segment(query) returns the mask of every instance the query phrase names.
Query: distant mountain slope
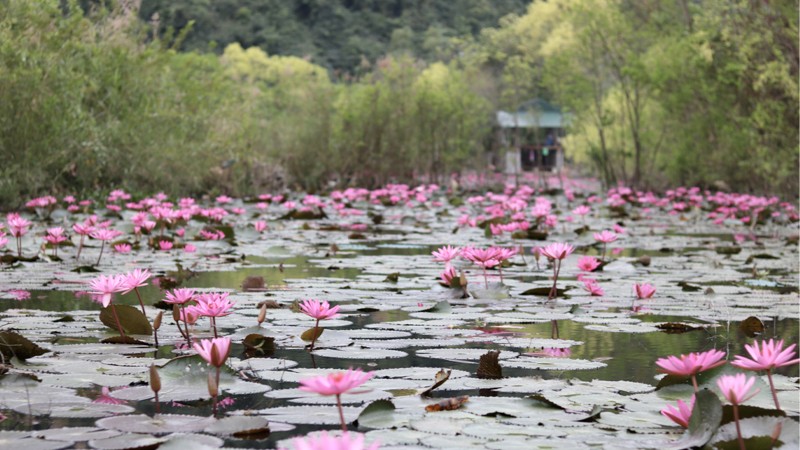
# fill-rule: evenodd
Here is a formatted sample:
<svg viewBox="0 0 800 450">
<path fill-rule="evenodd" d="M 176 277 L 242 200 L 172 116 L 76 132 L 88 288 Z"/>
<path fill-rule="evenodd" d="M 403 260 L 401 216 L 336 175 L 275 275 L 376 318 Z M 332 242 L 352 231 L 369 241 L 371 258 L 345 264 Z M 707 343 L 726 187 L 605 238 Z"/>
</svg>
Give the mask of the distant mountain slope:
<svg viewBox="0 0 800 450">
<path fill-rule="evenodd" d="M 143 0 L 140 11 L 141 19 L 151 21 L 156 13 L 162 35 L 170 26 L 179 31 L 194 21 L 193 28 L 182 45 L 183 49 L 208 49 L 211 42 L 215 42 L 217 51 L 233 41 L 245 47 L 259 46 L 270 54 L 309 56 L 316 63 L 326 67 L 350 72 L 361 64 L 364 58 L 371 62 L 390 51 L 405 50 L 413 52 L 416 56 L 430 60 L 445 58 L 447 38 L 478 34 L 482 28 L 497 26 L 499 18 L 512 13 L 523 14 L 531 0 Z"/>
</svg>

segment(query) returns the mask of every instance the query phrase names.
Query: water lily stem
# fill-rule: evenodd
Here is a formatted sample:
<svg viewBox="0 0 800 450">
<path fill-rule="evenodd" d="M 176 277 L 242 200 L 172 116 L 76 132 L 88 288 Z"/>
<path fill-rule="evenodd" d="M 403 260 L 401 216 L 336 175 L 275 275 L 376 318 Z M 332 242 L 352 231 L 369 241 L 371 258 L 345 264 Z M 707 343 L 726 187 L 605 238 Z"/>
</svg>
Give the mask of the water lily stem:
<svg viewBox="0 0 800 450">
<path fill-rule="evenodd" d="M 101 260 L 104 248 L 105 241 L 101 241 L 101 248 L 98 259 L 95 265 L 99 265 Z"/>
<path fill-rule="evenodd" d="M 695 394 L 697 394 L 699 390 L 698 384 L 696 379 L 696 375 L 692 375 L 691 377 L 693 386 L 694 388 Z"/>
<path fill-rule="evenodd" d="M 214 334 L 214 338 L 218 338 L 217 328 L 216 325 L 215 321 L 215 317 L 211 316 L 213 317 L 210 317 L 212 327 Z"/>
<path fill-rule="evenodd" d="M 557 295 L 557 283 L 558 277 L 560 270 L 560 260 L 556 259 L 554 261 L 554 282 L 548 296 L 548 301 L 554 299 Z"/>
<path fill-rule="evenodd" d="M 746 449 L 742 435 L 740 425 L 739 418 L 738 405 L 733 404 L 733 413 L 736 426 L 737 433 L 737 437 L 739 445 L 740 450 L 746 450 Z"/>
<path fill-rule="evenodd" d="M 82 234 L 80 238 L 79 245 L 76 257 L 76 259 L 80 259 L 81 252 L 83 247 L 85 235 Z"/>
<path fill-rule="evenodd" d="M 184 321 L 185 333 L 182 332 L 187 341 L 187 344 L 188 348 L 192 348 L 192 344 L 189 330 L 188 325 L 188 318 L 184 312 Z M 185 308 L 185 305 L 181 305 L 181 311 L 183 312 Z M 178 324 L 179 329 L 180 328 L 180 324 Z"/>
<path fill-rule="evenodd" d="M 318 334 L 317 329 L 318 331 L 319 319 L 317 319 L 315 324 L 314 329 L 312 340 L 309 351 L 313 352 L 314 347 Z"/>
<path fill-rule="evenodd" d="M 136 294 L 141 307 L 141 310 L 143 314 L 146 317 L 145 307 L 144 307 L 142 299 L 138 290 L 138 287 L 134 287 L 134 291 Z"/>
<path fill-rule="evenodd" d="M 346 423 L 344 417 L 340 394 L 336 394 L 337 406 L 339 414 L 342 430 L 343 432 L 347 432 L 347 428 Z"/>
<path fill-rule="evenodd" d="M 767 374 L 773 399 L 777 410 L 782 411 L 777 397 L 777 393 L 774 384 L 770 369 L 767 369 Z"/>
<path fill-rule="evenodd" d="M 126 336 L 122 327 L 117 313 L 115 307 L 113 303 L 110 303 L 111 309 L 118 327 L 118 330 L 123 338 L 127 337 Z"/>
</svg>

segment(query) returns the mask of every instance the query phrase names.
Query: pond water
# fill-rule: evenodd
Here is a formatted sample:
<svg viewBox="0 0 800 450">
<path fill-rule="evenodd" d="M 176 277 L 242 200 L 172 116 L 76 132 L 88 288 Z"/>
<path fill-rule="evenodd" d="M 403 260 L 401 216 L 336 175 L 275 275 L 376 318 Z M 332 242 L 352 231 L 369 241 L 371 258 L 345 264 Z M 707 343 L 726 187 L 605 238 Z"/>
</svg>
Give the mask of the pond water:
<svg viewBox="0 0 800 450">
<path fill-rule="evenodd" d="M 387 221 L 372 226 L 360 236 L 324 228 L 342 221 L 271 221 L 266 237 L 247 229 L 248 219 L 237 219 L 235 242 L 198 242 L 197 254 L 138 250 L 133 256 L 112 254 L 98 268 L 103 273 L 121 273 L 140 266 L 199 291 L 227 291 L 236 302 L 235 314 L 217 319 L 220 333 L 234 338 L 228 381 L 221 383 L 224 416 L 265 416 L 270 422 L 271 434 L 241 438 L 200 428 L 187 430 L 204 445 L 273 449 L 289 438 L 317 430 L 334 430 L 339 422 L 333 402 L 297 391 L 297 380 L 351 367 L 377 372 L 364 393 L 343 396 L 350 424 L 375 400 L 391 399 L 394 410 L 362 417 L 354 428 L 383 443 L 382 448 L 528 448 L 547 445 L 548 439 L 574 447 L 617 446 L 621 437 L 631 448 L 667 448 L 683 431 L 658 413 L 661 408 L 692 395 L 689 383 L 656 388 L 661 377 L 654 360 L 663 357 L 718 348 L 733 360 L 754 337 L 740 325 L 749 317 L 757 317 L 765 327 L 757 336 L 798 343 L 797 245 L 786 238 L 797 233 L 797 225 L 786 225 L 739 244 L 739 252 L 728 254 L 717 249 L 734 245 L 733 231 L 721 233 L 698 216 L 659 215 L 625 223 L 626 235 L 609 247 L 609 265 L 591 275 L 605 289 L 604 296 L 593 297 L 583 290 L 576 263 L 579 256 L 603 254 L 589 233 L 576 234 L 569 225 L 553 232 L 549 241 L 573 242 L 577 251 L 565 260 L 557 284 L 567 292 L 553 301 L 524 292 L 552 285 L 552 267 L 542 258 L 537 262 L 530 250 L 547 242 L 485 236 L 483 230 L 463 228 L 454 233 L 455 217 L 442 217 L 440 207 L 414 212 L 380 208 Z M 146 383 L 149 364 L 163 366 L 163 386 L 182 385 L 159 402 L 160 413 L 208 417 L 211 405 L 195 357 L 169 361 L 187 352 L 178 347 L 182 340 L 167 312 L 159 333 L 160 347 L 100 344 L 116 334 L 97 320 L 99 306 L 81 292 L 96 274 L 74 272 L 77 262 L 66 260 L 7 264 L 2 273 L 5 290 L 28 289 L 30 300 L 1 300 L 0 319 L 4 331 L 15 331 L 51 352 L 23 361 L 13 360 L 14 367 L 0 381 L 0 406 L 6 418 L 0 424 L 0 443 L 44 442 L 51 447 L 127 448 L 106 440 L 131 430 L 102 421 L 116 414 L 155 414 L 156 407 Z M 515 256 L 500 272 L 492 269 L 485 284 L 480 270 L 464 261 L 453 262 L 469 279 L 468 293 L 438 285 L 442 264 L 432 261 L 431 252 L 445 245 L 523 245 L 525 257 Z M 319 298 L 341 306 L 341 317 L 319 323 L 325 330 L 312 353 L 298 336 L 314 324 L 292 305 L 305 298 Z M 775 370 L 783 410 L 794 419 L 800 414 L 797 365 Z M 498 349 L 502 379 L 478 378 L 479 357 Z M 274 338 L 274 348 L 249 359 L 241 339 L 254 333 Z M 456 396 L 470 396 L 462 409 L 426 414 L 425 405 Z M 152 284 L 139 290 L 151 321 L 164 292 Z M 35 438 L 41 430 L 86 427 L 73 441 Z M 120 411 L 98 407 L 102 387 L 110 388 L 110 397 L 126 402 Z M 432 384 L 439 369 L 452 370 L 450 379 L 424 398 L 417 393 Z M 651 299 L 634 299 L 633 283 L 652 283 L 658 291 Z M 271 300 L 282 307 L 268 310 L 266 323 L 256 328 L 259 303 Z M 751 400 L 756 407 L 771 408 L 769 387 L 759 380 L 762 392 Z M 591 223 L 593 233 L 610 227 L 618 220 L 599 214 Z M 184 430 L 168 429 L 127 436 L 130 441 Z M 139 307 L 135 294 L 117 296 L 114 303 Z M 207 321 L 195 325 L 196 337 L 210 336 Z M 247 280 L 263 279 L 264 289 L 242 289 Z M 680 332 L 664 332 L 663 326 L 680 327 Z M 186 229 L 205 226 L 191 221 Z"/>
</svg>

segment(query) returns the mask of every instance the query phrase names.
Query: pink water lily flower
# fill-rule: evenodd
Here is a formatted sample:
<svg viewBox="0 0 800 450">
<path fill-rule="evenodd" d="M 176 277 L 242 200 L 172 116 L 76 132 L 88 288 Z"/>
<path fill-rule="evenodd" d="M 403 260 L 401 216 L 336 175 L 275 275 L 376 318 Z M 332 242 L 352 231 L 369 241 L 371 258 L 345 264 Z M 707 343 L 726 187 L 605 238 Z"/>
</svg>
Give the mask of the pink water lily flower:
<svg viewBox="0 0 800 450">
<path fill-rule="evenodd" d="M 604 296 L 604 291 L 596 281 L 589 279 L 584 280 L 584 284 L 583 288 L 592 296 Z"/>
<path fill-rule="evenodd" d="M 759 370 L 769 370 L 780 367 L 797 364 L 800 359 L 794 358 L 796 355 L 795 351 L 796 345 L 793 344 L 784 349 L 784 340 L 777 341 L 771 339 L 768 341 L 760 341 L 760 347 L 758 341 L 751 345 L 745 345 L 746 350 L 750 356 L 749 358 L 744 356 L 737 355 L 731 364 L 742 369 L 758 371 Z"/>
<path fill-rule="evenodd" d="M 447 286 L 451 286 L 453 279 L 458 277 L 458 275 L 453 267 L 448 266 L 445 270 L 441 273 L 440 278 L 443 284 Z"/>
<path fill-rule="evenodd" d="M 101 303 L 103 307 L 108 307 L 112 300 L 112 294 L 122 292 L 125 288 L 125 280 L 124 276 L 118 275 L 101 275 L 90 281 L 90 293 Z"/>
<path fill-rule="evenodd" d="M 594 239 L 599 242 L 607 244 L 615 241 L 619 238 L 616 233 L 606 230 L 599 233 L 594 233 Z"/>
<path fill-rule="evenodd" d="M 432 252 L 435 261 L 439 262 L 443 262 L 449 265 L 451 261 L 460 255 L 462 251 L 462 249 L 458 247 L 454 247 L 447 245 L 440 248 Z"/>
<path fill-rule="evenodd" d="M 196 296 L 197 305 L 190 306 L 189 308 L 197 315 L 209 317 L 223 317 L 233 313 L 234 302 L 228 298 L 229 294 L 227 293 L 205 293 Z"/>
<path fill-rule="evenodd" d="M 364 372 L 360 369 L 349 369 L 345 371 L 336 372 L 326 375 L 300 380 L 301 385 L 299 389 L 308 392 L 312 392 L 326 396 L 343 394 L 363 384 L 374 376 L 374 372 Z"/>
<path fill-rule="evenodd" d="M 766 371 L 773 399 L 777 409 L 781 411 L 781 408 L 775 387 L 772 375 L 772 370 L 778 367 L 782 367 L 797 364 L 800 359 L 794 358 L 796 345 L 793 344 L 784 349 L 784 341 L 782 340 L 776 342 L 773 338 L 768 341 L 761 341 L 761 347 L 757 341 L 752 345 L 745 345 L 745 350 L 749 353 L 750 358 L 737 355 L 731 364 L 742 369 L 758 371 L 762 370 Z"/>
<path fill-rule="evenodd" d="M 574 247 L 572 245 L 564 243 L 552 243 L 540 249 L 540 253 L 546 257 L 553 260 L 563 260 L 568 256 L 574 251 Z"/>
<path fill-rule="evenodd" d="M 118 253 L 122 254 L 126 254 L 130 253 L 132 249 L 131 245 L 122 243 L 121 244 L 117 244 L 113 246 L 114 250 Z"/>
<path fill-rule="evenodd" d="M 760 389 L 756 389 L 751 393 L 751 389 L 756 381 L 756 377 L 748 377 L 742 373 L 732 375 L 726 375 L 722 376 L 717 380 L 717 384 L 723 396 L 733 405 L 739 405 L 748 400 L 760 392 Z"/>
<path fill-rule="evenodd" d="M 747 377 L 742 373 L 732 375 L 724 375 L 717 380 L 717 385 L 723 395 L 733 406 L 733 414 L 737 432 L 737 437 L 740 449 L 746 449 L 741 430 L 739 418 L 738 406 L 748 400 L 760 392 L 760 389 L 756 389 L 751 393 L 751 389 L 756 381 L 756 377 Z"/>
<path fill-rule="evenodd" d="M 193 346 L 199 355 L 211 365 L 218 368 L 225 364 L 230 352 L 231 339 L 228 337 L 221 337 L 223 338 L 206 339 L 202 340 L 198 343 L 194 343 Z"/>
<path fill-rule="evenodd" d="M 365 440 L 365 436 L 361 434 L 345 432 L 338 436 L 334 436 L 325 431 L 313 436 L 308 436 L 301 438 L 294 438 L 292 441 L 293 450 L 376 450 L 380 447 L 378 442 L 374 442 L 370 445 L 366 447 Z M 282 448 L 278 450 L 288 450 L 290 449 Z"/>
<path fill-rule="evenodd" d="M 669 356 L 666 358 L 660 358 L 655 362 L 659 367 L 659 371 L 675 376 L 686 377 L 691 377 L 696 393 L 698 389 L 696 378 L 696 374 L 725 364 L 725 353 L 721 351 L 713 349 L 702 353 L 691 353 L 687 355 L 680 355 L 679 357 Z"/>
<path fill-rule="evenodd" d="M 579 259 L 577 264 L 579 269 L 587 272 L 591 272 L 598 268 L 602 263 L 596 258 L 592 256 L 584 256 Z"/>
<path fill-rule="evenodd" d="M 690 420 L 695 400 L 695 396 L 693 395 L 688 404 L 683 402 L 682 400 L 677 400 L 677 408 L 670 405 L 660 411 L 662 415 L 663 415 L 682 427 L 687 429 Z"/>
<path fill-rule="evenodd" d="M 101 389 L 101 394 L 91 402 L 93 403 L 118 405 L 127 403 L 126 401 L 112 397 L 111 392 L 109 388 L 104 385 Z"/>
<path fill-rule="evenodd" d="M 652 298 L 656 291 L 655 287 L 648 283 L 641 283 L 643 284 L 636 283 L 634 286 L 634 292 L 638 299 L 647 299 Z"/>
<path fill-rule="evenodd" d="M 172 292 L 167 292 L 164 301 L 165 303 L 174 304 L 184 304 L 192 300 L 196 294 L 194 290 L 189 288 L 178 288 L 171 291 Z"/>
<path fill-rule="evenodd" d="M 334 318 L 338 316 L 338 312 L 340 308 L 338 305 L 331 307 L 327 301 L 321 301 L 313 299 L 308 299 L 301 302 L 300 307 L 303 313 L 317 320 L 324 320 Z"/>
<path fill-rule="evenodd" d="M 144 287 L 148 285 L 147 281 L 152 277 L 152 273 L 147 269 L 136 269 L 123 275 L 124 281 L 124 289 L 121 294 L 126 294 L 130 292 L 139 287 Z"/>
</svg>

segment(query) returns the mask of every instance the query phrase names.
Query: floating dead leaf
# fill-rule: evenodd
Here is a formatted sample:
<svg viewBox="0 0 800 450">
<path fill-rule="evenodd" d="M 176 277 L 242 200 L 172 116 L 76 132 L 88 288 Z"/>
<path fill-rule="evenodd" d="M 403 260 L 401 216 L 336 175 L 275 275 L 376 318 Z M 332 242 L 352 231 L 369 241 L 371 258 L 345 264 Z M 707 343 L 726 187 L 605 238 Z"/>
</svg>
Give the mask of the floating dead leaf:
<svg viewBox="0 0 800 450">
<path fill-rule="evenodd" d="M 0 348 L 4 361 L 8 361 L 13 357 L 23 360 L 49 352 L 49 350 L 45 350 L 18 333 L 12 332 L 0 332 Z"/>
<path fill-rule="evenodd" d="M 388 274 L 384 280 L 384 282 L 388 282 L 397 283 L 399 279 L 400 274 L 399 272 L 396 272 Z"/>
<path fill-rule="evenodd" d="M 733 255 L 738 254 L 742 251 L 741 247 L 733 245 L 734 246 L 716 246 L 715 250 L 717 254 L 726 255 Z"/>
<path fill-rule="evenodd" d="M 153 333 L 152 327 L 146 316 L 137 308 L 127 305 L 115 305 L 116 313 L 119 319 L 119 323 L 127 334 L 134 334 L 149 335 Z M 100 319 L 103 324 L 112 329 L 118 331 L 117 324 L 113 311 L 109 308 L 101 308 Z"/>
<path fill-rule="evenodd" d="M 551 289 L 550 287 L 538 287 L 536 288 L 529 289 L 519 294 L 525 296 L 541 296 L 548 297 L 550 293 Z M 562 289 L 558 288 L 556 295 L 558 297 L 562 297 L 567 290 L 568 289 Z"/>
<path fill-rule="evenodd" d="M 260 276 L 247 276 L 242 282 L 242 291 L 262 291 L 266 289 L 265 284 L 264 278 Z"/>
<path fill-rule="evenodd" d="M 694 327 L 690 325 L 684 323 L 674 322 L 668 322 L 664 323 L 658 324 L 655 327 L 668 334 L 678 334 L 700 329 L 698 327 Z"/>
<path fill-rule="evenodd" d="M 688 283 L 684 281 L 681 281 L 676 284 L 681 288 L 683 292 L 697 292 L 701 290 L 701 286 L 696 285 Z"/>
<path fill-rule="evenodd" d="M 264 301 L 259 303 L 258 306 L 260 309 L 263 305 L 264 306 L 268 309 L 280 309 L 281 305 L 277 302 L 274 300 L 266 300 Z"/>
<path fill-rule="evenodd" d="M 469 400 L 469 396 L 461 396 L 445 399 L 437 403 L 431 404 L 426 406 L 425 409 L 428 412 L 434 412 L 455 410 L 458 409 L 465 403 Z"/>
<path fill-rule="evenodd" d="M 358 232 L 353 232 L 348 235 L 348 238 L 354 240 L 363 240 L 367 239 L 366 235 L 362 233 Z"/>
<path fill-rule="evenodd" d="M 645 267 L 649 267 L 651 263 L 651 257 L 648 255 L 642 255 L 637 259 L 636 263 L 637 263 Z"/>
<path fill-rule="evenodd" d="M 81 266 L 77 267 L 74 269 L 72 269 L 72 272 L 79 273 L 97 273 L 101 271 L 97 269 L 93 266 L 89 266 L 87 265 L 85 266 Z"/>
<path fill-rule="evenodd" d="M 249 358 L 256 357 L 271 357 L 275 352 L 274 338 L 255 333 L 246 336 L 242 343 L 245 348 L 244 354 Z"/>
<path fill-rule="evenodd" d="M 319 327 L 315 327 L 307 330 L 302 333 L 300 337 L 303 341 L 311 342 L 319 338 L 324 332 L 324 328 Z"/>
<path fill-rule="evenodd" d="M 131 337 L 126 335 L 127 336 L 115 336 L 107 338 L 102 340 L 101 343 L 110 344 L 136 345 L 149 345 L 148 343 Z"/>
<path fill-rule="evenodd" d="M 314 209 L 302 210 L 293 209 L 277 219 L 280 220 L 313 220 L 327 218 L 327 216 L 323 210 L 319 209 Z"/>
<path fill-rule="evenodd" d="M 441 369 L 440 371 L 436 373 L 435 378 L 435 383 L 430 387 L 419 394 L 425 396 L 429 395 L 431 392 L 446 382 L 449 378 L 452 372 L 452 370 Z"/>
<path fill-rule="evenodd" d="M 476 374 L 477 378 L 492 379 L 497 379 L 502 378 L 502 369 L 498 361 L 499 359 L 500 351 L 493 351 L 488 352 L 480 357 L 479 364 Z"/>
<path fill-rule="evenodd" d="M 526 238 L 532 240 L 537 240 L 542 241 L 547 240 L 548 236 L 548 232 L 546 231 L 532 229 L 528 229 L 527 233 L 523 232 L 516 232 L 511 236 L 517 239 L 517 233 L 521 234 L 520 238 Z"/>
<path fill-rule="evenodd" d="M 781 258 L 778 257 L 770 254 L 764 253 L 758 253 L 760 254 L 755 254 L 750 256 L 750 258 L 759 259 L 773 260 L 777 260 Z"/>
<path fill-rule="evenodd" d="M 590 228 L 587 226 L 583 226 L 574 230 L 574 233 L 578 235 L 581 235 L 586 232 L 590 231 Z"/>
<path fill-rule="evenodd" d="M 759 336 L 764 333 L 765 327 L 762 321 L 756 317 L 751 316 L 740 322 L 739 329 L 748 337 L 753 338 Z"/>
</svg>

